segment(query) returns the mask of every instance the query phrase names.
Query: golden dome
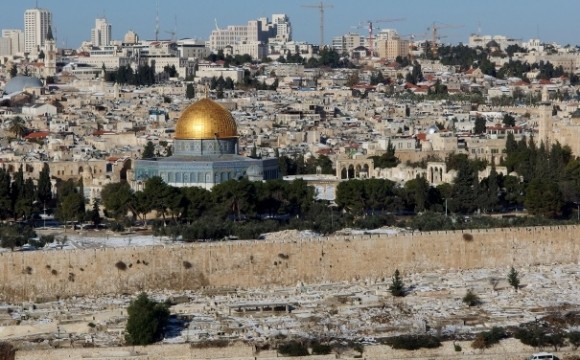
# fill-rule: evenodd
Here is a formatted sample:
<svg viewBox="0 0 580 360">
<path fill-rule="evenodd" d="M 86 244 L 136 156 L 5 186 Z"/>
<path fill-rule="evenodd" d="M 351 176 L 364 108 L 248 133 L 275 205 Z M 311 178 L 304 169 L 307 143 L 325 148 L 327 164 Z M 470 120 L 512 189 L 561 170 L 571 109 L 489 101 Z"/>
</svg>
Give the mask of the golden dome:
<svg viewBox="0 0 580 360">
<path fill-rule="evenodd" d="M 198 101 L 192 104 L 185 109 L 181 115 L 176 125 L 175 134 L 175 139 L 204 139 L 229 138 L 237 136 L 237 128 L 236 123 L 230 112 L 218 103 L 206 98 Z"/>
</svg>

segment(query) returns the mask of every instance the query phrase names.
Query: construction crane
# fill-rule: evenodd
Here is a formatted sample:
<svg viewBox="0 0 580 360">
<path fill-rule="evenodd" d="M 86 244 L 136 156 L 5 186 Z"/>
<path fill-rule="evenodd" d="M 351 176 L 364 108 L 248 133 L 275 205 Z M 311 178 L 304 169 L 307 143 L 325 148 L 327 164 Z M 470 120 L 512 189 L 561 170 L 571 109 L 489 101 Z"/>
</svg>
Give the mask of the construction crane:
<svg viewBox="0 0 580 360">
<path fill-rule="evenodd" d="M 171 35 L 171 40 L 172 42 L 176 42 L 177 40 L 176 36 L 177 34 L 177 16 L 175 16 L 174 23 L 174 29 L 171 31 L 165 31 L 166 33 Z"/>
<path fill-rule="evenodd" d="M 320 1 L 320 4 L 316 5 L 302 5 L 302 7 L 307 8 L 314 8 L 319 10 L 320 14 L 320 47 L 321 49 L 324 45 L 324 13 L 326 9 L 330 9 L 334 7 L 334 6 L 330 4 L 326 4 L 322 1 Z"/>
<path fill-rule="evenodd" d="M 438 42 L 441 37 L 439 34 L 439 30 L 447 28 L 460 28 L 464 26 L 462 25 L 452 25 L 434 22 L 433 22 L 432 26 L 427 29 L 427 30 L 431 32 L 431 51 L 434 57 L 435 56 L 437 55 Z"/>
<path fill-rule="evenodd" d="M 369 20 L 365 21 L 368 31 L 368 41 L 370 54 L 371 58 L 374 54 L 374 28 L 373 24 L 382 23 L 394 22 L 401 21 L 405 20 L 405 18 L 399 18 L 395 19 L 385 19 Z M 361 24 L 359 26 L 355 28 L 362 28 Z"/>
</svg>

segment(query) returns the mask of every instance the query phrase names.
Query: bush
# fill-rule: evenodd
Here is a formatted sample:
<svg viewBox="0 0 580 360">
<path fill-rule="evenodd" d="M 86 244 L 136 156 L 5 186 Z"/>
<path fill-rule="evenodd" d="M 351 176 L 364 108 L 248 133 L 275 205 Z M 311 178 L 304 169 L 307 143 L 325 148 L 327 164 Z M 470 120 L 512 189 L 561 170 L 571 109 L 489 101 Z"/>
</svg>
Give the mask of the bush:
<svg viewBox="0 0 580 360">
<path fill-rule="evenodd" d="M 278 352 L 283 355 L 286 356 L 308 356 L 309 354 L 308 350 L 306 346 L 300 342 L 296 341 L 292 341 L 285 343 L 278 346 Z"/>
<path fill-rule="evenodd" d="M 516 291 L 519 289 L 520 283 L 519 273 L 517 272 L 513 266 L 512 266 L 509 273 L 508 274 L 508 282 Z"/>
<path fill-rule="evenodd" d="M 148 299 L 148 297 L 145 293 L 141 293 L 137 298 L 131 302 L 128 308 L 128 318 L 126 328 L 125 341 L 130 345 L 146 345 L 162 339 L 162 330 L 165 323 L 169 316 L 169 312 L 167 304 Z"/>
<path fill-rule="evenodd" d="M 125 271 L 127 269 L 127 265 L 122 261 L 117 261 L 119 262 L 115 263 L 115 267 L 119 270 L 121 271 Z"/>
<path fill-rule="evenodd" d="M 544 331 L 537 326 L 530 329 L 526 328 L 522 328 L 518 329 L 514 335 L 515 338 L 520 340 L 523 344 L 537 348 L 546 345 L 546 338 L 545 340 L 546 335 Z"/>
<path fill-rule="evenodd" d="M 502 339 L 504 339 L 508 337 L 504 329 L 499 327 L 493 327 L 490 331 L 486 331 L 478 334 L 475 339 L 471 346 L 475 349 L 484 349 L 489 348 L 498 343 Z"/>
<path fill-rule="evenodd" d="M 469 289 L 466 294 L 463 298 L 462 300 L 463 302 L 464 303 L 470 307 L 480 305 L 481 303 L 481 301 L 478 295 L 474 294 L 472 290 L 470 289 Z"/>
<path fill-rule="evenodd" d="M 311 345 L 313 355 L 327 355 L 331 353 L 332 351 L 332 346 L 331 346 L 327 344 L 321 344 L 318 342 L 313 342 Z"/>
<path fill-rule="evenodd" d="M 15 358 L 15 354 L 16 350 L 15 349 L 10 343 L 4 342 L 0 342 L 0 359 L 5 360 L 14 360 Z"/>
<path fill-rule="evenodd" d="M 440 339 L 434 336 L 428 335 L 403 335 L 387 339 L 386 343 L 394 349 L 415 350 L 422 348 L 436 348 L 441 346 Z"/>
<path fill-rule="evenodd" d="M 114 232 L 121 232 L 125 231 L 125 229 L 124 225 L 118 222 L 112 222 L 109 224 L 109 228 Z"/>
<path fill-rule="evenodd" d="M 391 285 L 389 286 L 389 290 L 392 295 L 397 297 L 401 297 L 405 296 L 404 285 L 404 284 L 400 276 L 400 272 L 397 268 L 392 279 Z"/>
<path fill-rule="evenodd" d="M 567 337 L 570 344 L 576 349 L 580 346 L 580 332 L 578 331 L 572 331 L 568 333 Z"/>
</svg>

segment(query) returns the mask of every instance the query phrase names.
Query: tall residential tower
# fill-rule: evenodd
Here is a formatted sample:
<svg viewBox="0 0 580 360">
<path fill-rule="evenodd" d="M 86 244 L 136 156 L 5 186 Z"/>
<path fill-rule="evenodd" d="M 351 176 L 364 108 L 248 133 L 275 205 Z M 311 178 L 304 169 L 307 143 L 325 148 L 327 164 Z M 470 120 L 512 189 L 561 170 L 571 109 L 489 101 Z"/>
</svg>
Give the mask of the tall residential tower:
<svg viewBox="0 0 580 360">
<path fill-rule="evenodd" d="M 102 47 L 110 45 L 111 39 L 111 33 L 112 29 L 111 24 L 107 23 L 107 18 L 97 18 L 95 22 L 95 28 L 92 29 L 91 36 L 91 42 L 93 46 L 98 47 Z"/>
<path fill-rule="evenodd" d="M 48 30 L 52 25 L 52 15 L 50 11 L 46 9 L 35 8 L 26 10 L 24 16 L 24 51 L 29 53 L 35 51 L 41 47 L 44 46 Z"/>
</svg>

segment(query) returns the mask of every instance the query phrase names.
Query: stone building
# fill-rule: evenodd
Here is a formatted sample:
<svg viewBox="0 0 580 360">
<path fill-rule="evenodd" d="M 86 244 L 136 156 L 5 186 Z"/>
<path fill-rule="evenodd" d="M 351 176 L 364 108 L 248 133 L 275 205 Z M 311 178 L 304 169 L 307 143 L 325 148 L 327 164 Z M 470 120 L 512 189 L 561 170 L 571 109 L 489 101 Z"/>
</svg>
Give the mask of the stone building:
<svg viewBox="0 0 580 360">
<path fill-rule="evenodd" d="M 252 181 L 275 179 L 279 178 L 278 158 L 254 159 L 238 155 L 238 138 L 236 122 L 230 112 L 216 102 L 206 98 L 191 105 L 183 111 L 176 125 L 174 141 L 174 155 L 169 157 L 137 160 L 135 162 L 133 185 L 134 189 L 141 189 L 146 179 L 155 176 L 159 176 L 168 184 L 176 187 L 195 186 L 210 189 L 215 185 L 233 179 L 247 178 Z"/>
</svg>

